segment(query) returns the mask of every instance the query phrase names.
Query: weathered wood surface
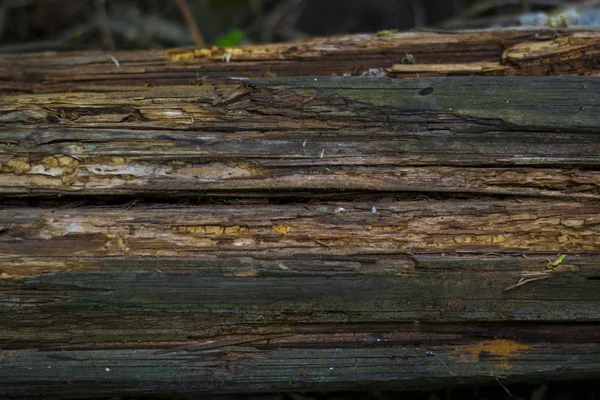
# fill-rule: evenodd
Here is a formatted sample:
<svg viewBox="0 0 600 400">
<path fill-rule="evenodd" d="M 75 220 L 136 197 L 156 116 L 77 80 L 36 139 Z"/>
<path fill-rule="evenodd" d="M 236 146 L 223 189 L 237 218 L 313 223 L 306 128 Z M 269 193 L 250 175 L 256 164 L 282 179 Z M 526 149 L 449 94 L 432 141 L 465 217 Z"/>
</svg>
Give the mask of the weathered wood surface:
<svg viewBox="0 0 600 400">
<path fill-rule="evenodd" d="M 294 43 L 249 46 L 240 48 L 188 49 L 106 53 L 100 52 L 3 55 L 0 59 L 0 89 L 33 92 L 58 92 L 75 90 L 81 87 L 103 85 L 121 86 L 144 85 L 196 85 L 205 78 L 221 80 L 232 77 L 299 76 L 359 75 L 370 68 L 386 68 L 390 77 L 416 77 L 456 75 L 597 75 L 600 70 L 600 34 L 597 30 L 553 29 L 549 28 L 451 32 L 414 32 L 383 35 L 367 34 L 315 39 Z M 416 65 L 407 65 L 408 59 Z"/>
<path fill-rule="evenodd" d="M 497 200 L 394 201 L 285 205 L 134 206 L 122 209 L 96 207 L 66 208 L 8 208 L 0 212 L 2 266 L 0 285 L 1 340 L 0 385 L 4 397 L 48 393 L 56 396 L 144 391 L 222 391 L 330 389 L 376 384 L 415 387 L 525 380 L 580 378 L 600 373 L 597 334 L 600 298 L 598 231 L 600 226 L 599 202 L 513 199 Z M 547 258 L 555 259 L 557 252 L 568 254 L 560 265 L 548 270 Z M 510 289 L 522 279 L 542 278 Z"/>
<path fill-rule="evenodd" d="M 341 77 L 337 78 L 276 78 L 224 85 L 124 89 L 36 95 L 27 94 L 7 95 L 0 109 L 2 121 L 0 133 L 1 193 L 18 195 L 91 194 L 195 193 L 239 195 L 260 191 L 302 191 L 347 190 L 453 192 L 584 197 L 598 198 L 600 135 L 600 79 L 577 77 L 434 78 L 411 80 Z"/>
<path fill-rule="evenodd" d="M 0 56 L 0 397 L 80 397 L 144 392 L 326 390 L 368 386 L 432 388 L 451 385 L 597 377 L 600 369 L 597 328 L 600 317 L 600 112 L 600 81 L 595 76 L 547 77 L 503 75 L 598 75 L 600 34 L 590 31 L 516 30 L 503 32 L 407 33 L 381 36 L 364 35 L 237 49 L 155 51 L 112 54 L 97 53 Z M 369 68 L 385 68 L 389 78 L 322 76 L 360 73 Z M 432 75 L 452 78 L 393 79 Z M 467 74 L 503 77 L 454 77 Z M 407 65 L 408 53 L 418 62 Z"/>
</svg>

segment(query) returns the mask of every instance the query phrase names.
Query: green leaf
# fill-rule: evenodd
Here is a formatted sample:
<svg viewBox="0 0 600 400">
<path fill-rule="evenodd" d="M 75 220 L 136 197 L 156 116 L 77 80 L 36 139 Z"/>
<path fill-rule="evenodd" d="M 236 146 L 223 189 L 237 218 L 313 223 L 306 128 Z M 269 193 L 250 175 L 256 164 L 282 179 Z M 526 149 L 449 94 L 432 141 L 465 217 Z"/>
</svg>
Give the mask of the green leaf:
<svg viewBox="0 0 600 400">
<path fill-rule="evenodd" d="M 567 255 L 559 255 L 559 257 L 553 262 L 549 260 L 548 259 L 548 263 L 546 266 L 547 269 L 551 269 L 560 265 L 563 261 L 566 256 Z"/>
</svg>

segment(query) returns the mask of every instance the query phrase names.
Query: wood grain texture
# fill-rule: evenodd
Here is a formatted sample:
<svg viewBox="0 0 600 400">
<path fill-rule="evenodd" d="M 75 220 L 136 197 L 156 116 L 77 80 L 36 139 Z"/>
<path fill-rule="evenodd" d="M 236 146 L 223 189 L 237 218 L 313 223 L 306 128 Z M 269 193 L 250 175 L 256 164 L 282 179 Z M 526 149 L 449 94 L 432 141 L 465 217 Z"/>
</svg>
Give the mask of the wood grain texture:
<svg viewBox="0 0 600 400">
<path fill-rule="evenodd" d="M 0 246 L 1 390 L 3 397 L 20 397 L 43 392 L 53 396 L 125 393 L 133 387 L 143 392 L 176 391 L 328 390 L 371 385 L 414 387 L 485 383 L 499 379 L 532 380 L 592 376 L 599 372 L 596 337 L 600 296 L 598 231 L 600 210 L 597 201 L 515 200 L 390 201 L 285 205 L 134 206 L 126 209 L 89 208 L 10 208 L 0 211 Z M 549 270 L 546 266 L 559 252 L 566 255 L 561 264 Z M 511 290 L 506 290 L 523 279 L 539 278 Z"/>
<path fill-rule="evenodd" d="M 354 35 L 295 43 L 227 49 L 189 49 L 112 53 L 82 53 L 0 56 L 0 389 L 1 398 L 55 398 L 158 393 L 324 390 L 377 387 L 423 388 L 597 377 L 600 370 L 597 330 L 600 319 L 600 96 L 598 31 L 530 30 L 401 33 L 386 35 Z M 387 78 L 358 77 L 369 68 L 383 68 Z"/>
<path fill-rule="evenodd" d="M 474 74 L 491 75 L 597 75 L 600 70 L 600 32 L 592 29 L 518 29 L 472 31 L 425 31 L 393 33 L 381 36 L 367 34 L 320 38 L 293 43 L 248 46 L 239 48 L 183 49 L 104 53 L 99 52 L 4 55 L 0 57 L 0 89 L 15 91 L 54 93 L 69 91 L 88 86 L 195 85 L 204 79 L 253 78 L 268 76 L 302 76 L 359 75 L 371 68 L 384 68 L 390 77 L 418 77 Z M 401 70 L 401 64 L 407 64 L 407 55 L 411 61 L 416 63 L 416 70 Z M 485 63 L 478 72 L 466 67 L 474 63 Z M 444 65 L 457 65 L 454 69 Z M 440 66 L 438 70 L 431 64 Z"/>
<path fill-rule="evenodd" d="M 600 81 L 594 78 L 574 77 L 435 78 L 412 80 L 341 77 L 337 78 L 276 78 L 224 85 L 123 89 L 37 95 L 26 94 L 8 95 L 0 108 L 3 123 L 0 132 L 0 191 L 6 194 L 27 195 L 75 194 L 81 195 L 110 194 L 130 195 L 157 192 L 166 195 L 184 192 L 231 194 L 237 196 L 259 191 L 334 191 L 345 190 L 451 192 L 598 198 Z"/>
</svg>

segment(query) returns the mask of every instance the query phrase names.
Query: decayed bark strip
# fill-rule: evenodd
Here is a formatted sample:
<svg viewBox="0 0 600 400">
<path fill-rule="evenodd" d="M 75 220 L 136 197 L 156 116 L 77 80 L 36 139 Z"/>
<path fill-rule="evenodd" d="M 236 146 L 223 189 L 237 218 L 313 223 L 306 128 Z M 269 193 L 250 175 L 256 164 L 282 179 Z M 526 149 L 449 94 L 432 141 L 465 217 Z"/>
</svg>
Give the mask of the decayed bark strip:
<svg viewBox="0 0 600 400">
<path fill-rule="evenodd" d="M 273 252 L 281 255 L 298 253 L 350 255 L 354 254 L 441 253 L 520 253 L 596 252 L 600 228 L 600 206 L 595 202 L 514 200 L 482 200 L 394 201 L 390 198 L 385 201 L 327 203 L 323 205 L 301 204 L 269 205 L 214 205 L 173 208 L 155 207 L 135 209 L 76 208 L 72 209 L 10 208 L 0 211 L 1 238 L 0 249 L 5 259 L 60 257 L 70 254 L 74 257 L 200 257 L 207 251 L 244 251 Z M 2 268 L 7 277 L 36 276 L 40 271 L 29 272 L 27 264 L 10 269 L 5 264 Z"/>
<path fill-rule="evenodd" d="M 371 68 L 385 68 L 392 77 L 437 76 L 473 74 L 493 75 L 569 75 L 597 74 L 599 70 L 600 33 L 593 30 L 515 29 L 498 31 L 428 32 L 397 33 L 380 36 L 368 34 L 315 39 L 294 43 L 260 45 L 237 48 L 191 49 L 104 53 L 96 52 L 56 54 L 8 55 L 0 57 L 0 89 L 41 92 L 61 92 L 91 85 L 196 85 L 205 78 L 280 76 L 299 76 L 358 75 Z M 417 64 L 416 69 L 401 66 L 409 62 Z M 479 71 L 473 69 L 472 63 L 482 63 Z M 455 64 L 456 68 L 448 68 L 441 64 Z M 441 66 L 438 71 L 431 64 Z"/>
<path fill-rule="evenodd" d="M 600 82 L 593 78 L 471 78 L 400 80 L 341 77 L 337 78 L 278 78 L 223 85 L 209 84 L 199 87 L 167 87 L 91 91 L 46 95 L 7 95 L 2 107 L 0 192 L 27 195 L 70 193 L 82 195 L 196 192 L 245 194 L 253 191 L 346 190 L 457 192 L 584 197 L 597 198 L 598 194 Z"/>
<path fill-rule="evenodd" d="M 453 63 L 452 61 L 447 61 L 441 64 L 418 64 L 406 63 L 394 64 L 388 71 L 392 77 L 419 77 L 465 75 L 489 75 L 493 76 L 516 75 L 564 75 L 597 74 L 600 45 L 598 32 L 593 33 L 580 33 L 565 37 L 558 34 L 550 40 L 545 40 L 522 42 L 506 48 L 502 53 L 501 60 Z"/>
</svg>

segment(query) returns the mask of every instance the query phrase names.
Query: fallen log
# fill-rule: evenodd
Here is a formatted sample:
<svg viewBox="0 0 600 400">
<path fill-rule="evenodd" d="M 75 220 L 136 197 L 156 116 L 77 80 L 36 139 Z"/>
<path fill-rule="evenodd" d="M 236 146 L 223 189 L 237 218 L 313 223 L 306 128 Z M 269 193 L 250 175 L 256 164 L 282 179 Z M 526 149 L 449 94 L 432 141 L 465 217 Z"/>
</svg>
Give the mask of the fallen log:
<svg viewBox="0 0 600 400">
<path fill-rule="evenodd" d="M 91 53 L 0 57 L 0 247 L 0 393 L 3 398 L 112 396 L 132 393 L 327 390 L 372 387 L 427 388 L 595 377 L 600 371 L 596 333 L 600 306 L 599 114 L 600 84 L 595 76 L 533 76 L 558 74 L 597 75 L 599 36 L 593 31 L 509 31 L 364 35 L 237 49 L 200 49 L 107 54 Z M 387 77 L 351 76 L 354 69 L 386 68 Z M 432 73 L 438 78 L 395 79 Z M 499 76 L 459 77 L 467 73 Z M 406 64 L 409 53 L 418 63 Z"/>
<path fill-rule="evenodd" d="M 45 95 L 8 94 L 2 107 L 4 125 L 0 137 L 5 149 L 1 157 L 0 191 L 6 194 L 27 195 L 77 194 L 82 195 L 126 195 L 192 192 L 238 196 L 263 191 L 319 191 L 344 190 L 453 192 L 584 197 L 598 198 L 598 141 L 600 82 L 595 78 L 569 77 L 468 78 L 401 80 L 342 77 L 338 78 L 277 78 L 224 85 L 205 85 L 201 87 L 159 87 Z"/>
<path fill-rule="evenodd" d="M 97 208 L 9 208 L 0 212 L 2 268 L 2 358 L 0 379 L 5 397 L 47 392 L 59 396 L 87 393 L 90 384 L 95 394 L 115 394 L 134 389 L 149 392 L 174 391 L 226 391 L 336 389 L 372 384 L 409 387 L 431 387 L 519 380 L 582 378 L 600 372 L 595 326 L 600 298 L 598 253 L 599 203 L 551 200 L 475 200 L 469 199 L 279 205 L 134 206 L 128 209 Z M 557 252 L 567 255 L 555 262 Z"/>
<path fill-rule="evenodd" d="M 232 78 L 256 78 L 274 76 L 301 76 L 360 75 L 371 69 L 382 68 L 391 77 L 418 77 L 472 75 L 525 75 L 529 76 L 550 75 L 597 75 L 600 70 L 598 55 L 600 48 L 600 31 L 592 29 L 517 29 L 437 32 L 432 31 L 393 33 L 382 35 L 370 34 L 320 38 L 294 43 L 259 45 L 238 48 L 184 49 L 105 53 L 99 52 L 27 54 L 3 55 L 0 60 L 0 89 L 41 93 L 58 93 L 91 86 L 146 86 L 183 85 L 196 86 L 207 80 L 222 80 Z"/>
</svg>

